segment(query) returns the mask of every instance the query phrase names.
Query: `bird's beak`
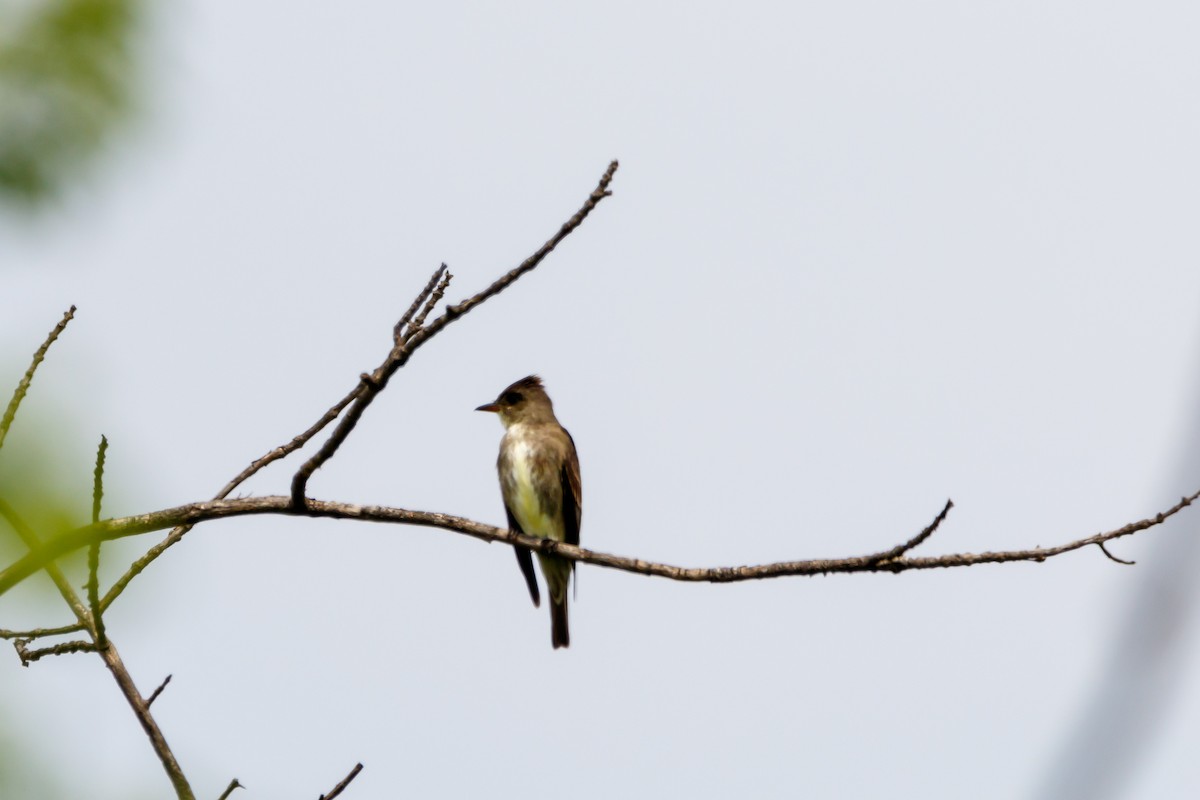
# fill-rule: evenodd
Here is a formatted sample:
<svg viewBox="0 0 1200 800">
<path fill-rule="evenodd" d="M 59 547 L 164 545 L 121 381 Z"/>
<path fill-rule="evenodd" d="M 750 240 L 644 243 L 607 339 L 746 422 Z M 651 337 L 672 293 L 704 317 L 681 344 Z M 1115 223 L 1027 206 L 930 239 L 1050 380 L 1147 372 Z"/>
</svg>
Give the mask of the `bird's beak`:
<svg viewBox="0 0 1200 800">
<path fill-rule="evenodd" d="M 474 410 L 480 411 L 498 413 L 499 409 L 498 405 L 493 402 L 479 407 Z"/>
</svg>

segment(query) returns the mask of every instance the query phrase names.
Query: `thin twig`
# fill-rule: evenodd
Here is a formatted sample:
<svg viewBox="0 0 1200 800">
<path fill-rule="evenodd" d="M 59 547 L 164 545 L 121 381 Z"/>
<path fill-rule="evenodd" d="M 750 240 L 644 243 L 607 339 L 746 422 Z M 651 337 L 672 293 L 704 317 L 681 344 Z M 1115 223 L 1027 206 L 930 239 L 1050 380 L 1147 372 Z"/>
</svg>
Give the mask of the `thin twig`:
<svg viewBox="0 0 1200 800">
<path fill-rule="evenodd" d="M 96 633 L 96 647 L 103 650 L 107 645 L 107 637 L 100 606 L 98 583 L 98 576 L 100 549 L 100 543 L 96 542 L 89 547 L 88 558 L 88 570 L 89 576 L 86 588 L 90 612 Z M 94 474 L 92 516 L 92 524 L 99 522 L 103 493 L 103 476 L 106 452 L 108 445 L 106 437 L 102 435 L 97 453 Z"/>
<path fill-rule="evenodd" d="M 0 639 L 26 639 L 31 641 L 34 639 L 77 632 L 85 629 L 81 623 L 76 623 L 55 628 L 41 628 L 19 631 L 0 629 Z"/>
<path fill-rule="evenodd" d="M 952 500 L 948 499 L 944 507 L 929 525 L 911 539 L 896 546 L 873 556 L 878 562 L 890 561 L 903 555 L 921 544 L 934 533 L 945 519 L 954 505 Z"/>
<path fill-rule="evenodd" d="M 106 541 L 186 524 L 231 517 L 266 514 L 333 518 L 442 528 L 486 541 L 523 546 L 540 553 L 553 554 L 574 561 L 635 573 L 688 582 L 723 583 L 794 576 L 838 573 L 893 572 L 947 568 L 1019 561 L 1039 562 L 1091 545 L 1134 534 L 1155 527 L 1194 503 L 1200 496 L 1199 491 L 1157 515 L 1105 532 L 1046 548 L 976 553 L 960 553 L 931 557 L 903 557 L 882 561 L 875 555 L 789 561 L 750 566 L 700 568 L 676 566 L 598 552 L 552 540 L 523 535 L 453 515 L 310 499 L 303 510 L 295 508 L 290 497 L 274 496 L 202 502 L 119 519 L 112 519 L 61 534 L 0 572 L 0 595 L 55 559 L 99 540 Z"/>
<path fill-rule="evenodd" d="M 227 800 L 227 799 L 235 789 L 241 788 L 245 788 L 235 777 L 218 798 L 218 800 Z"/>
<path fill-rule="evenodd" d="M 455 305 L 448 306 L 443 313 L 427 326 L 412 330 L 411 335 L 394 333 L 394 346 L 382 364 L 359 384 L 363 389 L 320 449 L 301 466 L 293 476 L 291 487 L 292 502 L 299 510 L 304 508 L 307 484 L 312 475 L 334 455 L 352 431 L 366 408 L 386 386 L 389 379 L 406 364 L 416 350 L 451 323 L 508 287 L 523 275 L 537 267 L 542 261 L 560 242 L 577 229 L 600 201 L 611 194 L 608 187 L 618 167 L 618 161 L 612 161 L 596 187 L 578 211 L 565 224 L 530 257 L 477 294 Z"/>
<path fill-rule="evenodd" d="M 1124 565 L 1136 565 L 1136 561 L 1122 559 L 1117 557 L 1110 552 L 1103 541 L 1096 542 L 1097 544 L 1106 557 L 1117 563 Z"/>
<path fill-rule="evenodd" d="M 0 446 L 1 448 L 20 405 L 27 392 L 37 368 L 43 360 L 48 350 L 73 318 L 76 308 L 73 304 L 64 315 L 62 319 L 49 334 L 43 343 L 34 354 L 30 365 L 17 387 L 0 421 Z"/>
<path fill-rule="evenodd" d="M 363 769 L 363 763 L 358 763 L 348 774 L 344 779 L 340 782 L 327 794 L 320 795 L 319 800 L 332 800 L 342 793 Z"/>
<path fill-rule="evenodd" d="M 172 679 L 172 674 L 168 674 L 165 678 L 146 700 L 146 705 L 148 709 L 162 693 Z"/>
</svg>

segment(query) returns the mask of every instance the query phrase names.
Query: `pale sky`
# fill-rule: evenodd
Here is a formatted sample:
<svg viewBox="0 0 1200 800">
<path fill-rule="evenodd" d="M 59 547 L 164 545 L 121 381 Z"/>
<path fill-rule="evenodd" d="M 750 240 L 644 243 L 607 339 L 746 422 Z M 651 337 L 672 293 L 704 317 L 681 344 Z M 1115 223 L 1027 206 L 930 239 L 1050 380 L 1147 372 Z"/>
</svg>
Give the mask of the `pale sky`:
<svg viewBox="0 0 1200 800">
<path fill-rule="evenodd" d="M 505 519 L 493 466 L 502 428 L 475 408 L 518 377 L 539 372 L 580 449 L 585 547 L 694 567 L 866 554 L 908 539 L 952 497 L 957 508 L 920 554 L 1048 546 L 1150 516 L 1200 487 L 1200 468 L 1185 458 L 1195 409 L 1200 193 L 1200 9 L 1188 2 L 784 3 L 202 3 L 194 0 L 156 6 L 144 58 L 152 75 L 135 128 L 79 189 L 43 218 L 0 217 L 0 384 L 13 387 L 43 336 L 72 302 L 80 311 L 40 372 L 0 458 L 4 463 L 49 427 L 48 461 L 88 515 L 92 460 L 100 433 L 109 437 L 107 517 L 207 499 L 250 461 L 302 431 L 386 355 L 395 321 L 441 261 L 456 275 L 447 299 L 462 300 L 532 253 L 583 201 L 612 157 L 622 161 L 609 200 L 534 273 L 432 341 L 394 380 L 308 491 L 314 497 L 446 512 L 501 526 Z M 108 614 L 108 629 L 144 693 L 175 675 L 153 709 L 199 797 L 215 798 L 235 775 L 248 787 L 234 798 L 317 797 L 361 760 L 366 768 L 343 797 L 749 797 L 1003 799 L 1039 796 L 1107 667 L 1129 608 L 1200 522 L 1198 508 L 1174 525 L 1113 544 L 1125 567 L 1092 548 L 1047 562 L 923 573 L 796 578 L 737 585 L 689 585 L 581 566 L 569 651 L 551 650 L 547 609 L 533 609 L 509 549 L 437 530 L 265 517 L 206 523 L 141 577 Z M 135 719 L 95 656 L 63 656 L 23 669 L 6 644 L 0 655 L 2 729 L 69 798 L 161 798 L 171 789 Z M 1110 736 L 1147 749 L 1114 797 L 1183 798 L 1200 791 L 1200 652 L 1187 636 L 1158 725 Z M 65 623 L 69 613 L 25 588 L 0 598 L 0 626 Z M 104 549 L 107 580 L 158 539 L 150 535 Z M 284 493 L 297 460 L 265 470 L 244 491 Z"/>
</svg>

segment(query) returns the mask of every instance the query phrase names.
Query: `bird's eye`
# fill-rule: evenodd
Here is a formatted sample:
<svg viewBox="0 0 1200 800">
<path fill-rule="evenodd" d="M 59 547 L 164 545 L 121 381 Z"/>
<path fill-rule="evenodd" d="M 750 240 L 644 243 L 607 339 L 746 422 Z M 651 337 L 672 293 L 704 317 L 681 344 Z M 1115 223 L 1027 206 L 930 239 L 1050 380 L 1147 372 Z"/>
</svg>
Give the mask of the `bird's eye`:
<svg viewBox="0 0 1200 800">
<path fill-rule="evenodd" d="M 523 400 L 523 396 L 517 392 L 506 392 L 502 399 L 506 405 L 515 405 Z"/>
</svg>

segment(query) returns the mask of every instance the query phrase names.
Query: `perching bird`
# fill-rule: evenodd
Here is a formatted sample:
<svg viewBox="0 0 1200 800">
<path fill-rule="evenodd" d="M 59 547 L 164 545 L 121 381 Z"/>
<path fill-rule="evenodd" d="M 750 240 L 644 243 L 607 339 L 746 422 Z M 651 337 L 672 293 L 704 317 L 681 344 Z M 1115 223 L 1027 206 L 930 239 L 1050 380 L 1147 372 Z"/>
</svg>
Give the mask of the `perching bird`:
<svg viewBox="0 0 1200 800">
<path fill-rule="evenodd" d="M 582 507 L 579 461 L 572 438 L 556 419 L 551 402 L 538 376 L 532 375 L 516 382 L 503 391 L 494 402 L 481 406 L 477 410 L 497 413 L 506 430 L 501 443 L 497 467 L 510 530 L 532 536 L 553 539 L 575 545 L 579 545 Z M 569 646 L 567 591 L 575 562 L 539 552 L 538 558 L 550 594 L 553 648 Z M 515 546 L 514 550 L 535 606 L 540 605 L 540 597 L 529 548 Z"/>
</svg>

